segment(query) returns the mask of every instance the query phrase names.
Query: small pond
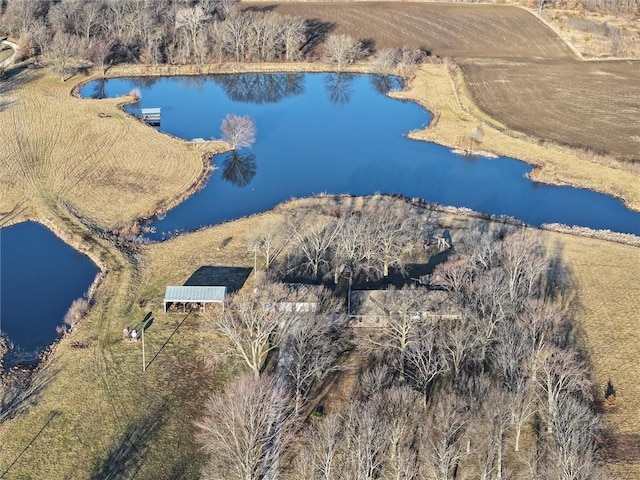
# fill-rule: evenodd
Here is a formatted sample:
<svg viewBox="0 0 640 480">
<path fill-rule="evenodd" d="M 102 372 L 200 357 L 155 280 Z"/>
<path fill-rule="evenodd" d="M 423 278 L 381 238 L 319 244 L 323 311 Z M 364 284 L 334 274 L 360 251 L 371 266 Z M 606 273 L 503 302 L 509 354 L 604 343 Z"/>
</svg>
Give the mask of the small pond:
<svg viewBox="0 0 640 480">
<path fill-rule="evenodd" d="M 142 108 L 160 107 L 163 111 L 159 130 L 186 139 L 220 137 L 220 124 L 227 114 L 249 115 L 257 125 L 257 140 L 251 149 L 215 156 L 212 161 L 216 167 L 206 187 L 153 224 L 157 231 L 151 238 L 159 239 L 178 231 L 187 231 L 266 210 L 284 200 L 326 192 L 362 195 L 377 193 L 396 193 L 446 205 L 465 207 L 488 214 L 512 216 L 535 226 L 554 222 L 622 232 L 640 234 L 640 215 L 627 209 L 615 198 L 582 189 L 540 184 L 525 178 L 532 166 L 513 159 L 460 156 L 437 144 L 409 140 L 404 134 L 429 123 L 430 113 L 413 102 L 395 100 L 384 94 L 391 88 L 399 88 L 399 79 L 375 76 L 338 74 L 243 74 L 189 77 L 112 79 L 95 81 L 84 86 L 80 95 L 91 98 L 122 96 L 137 87 L 141 93 L 141 101 L 127 108 L 137 116 Z"/>
<path fill-rule="evenodd" d="M 0 229 L 0 328 L 9 341 L 11 347 L 5 359 L 5 369 L 17 364 L 32 364 L 36 362 L 40 353 L 57 338 L 56 327 L 62 325 L 64 316 L 73 301 L 86 293 L 98 272 L 96 265 L 87 257 L 67 245 L 44 226 L 32 221 Z"/>
</svg>

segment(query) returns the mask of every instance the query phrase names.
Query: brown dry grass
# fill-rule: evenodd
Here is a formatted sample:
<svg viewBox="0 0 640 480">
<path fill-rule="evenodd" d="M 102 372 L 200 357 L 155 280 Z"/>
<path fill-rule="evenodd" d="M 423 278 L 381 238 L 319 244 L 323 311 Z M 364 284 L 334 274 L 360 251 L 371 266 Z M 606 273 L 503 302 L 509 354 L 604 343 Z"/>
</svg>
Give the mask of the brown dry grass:
<svg viewBox="0 0 640 480">
<path fill-rule="evenodd" d="M 615 14 L 604 12 L 595 12 L 557 9 L 544 9 L 542 17 L 560 36 L 572 44 L 581 55 L 587 58 L 609 57 L 640 58 L 640 30 L 639 13 L 624 12 Z"/>
<path fill-rule="evenodd" d="M 605 424 L 611 436 L 620 443 L 607 452 L 609 459 L 606 465 L 612 479 L 634 479 L 640 472 L 640 459 L 632 446 L 640 444 L 640 412 L 637 407 L 640 390 L 637 380 L 640 376 L 640 366 L 636 360 L 640 336 L 638 329 L 640 318 L 638 307 L 640 303 L 640 248 L 631 246 L 563 234 L 544 232 L 549 246 L 558 250 L 569 267 L 577 287 L 582 309 L 577 315 L 584 333 L 584 345 L 589 355 L 594 371 L 594 378 L 601 399 L 607 382 L 610 378 L 616 390 L 615 407 L 604 411 Z M 631 450 L 623 447 L 630 443 Z"/>
<path fill-rule="evenodd" d="M 423 47 L 437 55 L 454 57 L 462 66 L 470 93 L 482 110 L 509 129 L 522 131 L 537 138 L 608 153 L 623 159 L 640 159 L 640 81 L 640 62 L 624 61 L 600 63 L 582 62 L 574 56 L 570 47 L 536 16 L 521 8 L 491 5 L 462 5 L 401 2 L 306 3 L 280 3 L 275 8 L 275 12 L 322 20 L 336 25 L 333 32 L 348 33 L 356 38 L 373 40 L 376 47 Z"/>
<path fill-rule="evenodd" d="M 219 144 L 192 145 L 187 142 L 176 141 L 133 119 L 117 107 L 124 99 L 87 100 L 69 96 L 70 83 L 62 83 L 51 74 L 41 75 L 25 69 L 9 81 L 22 84 L 10 93 L 14 104 L 0 112 L 3 128 L 2 144 L 4 161 L 0 163 L 1 186 L 0 211 L 10 211 L 18 204 L 36 211 L 51 198 L 54 203 L 70 205 L 85 218 L 100 225 L 109 226 L 132 219 L 150 212 L 159 205 L 179 197 L 199 178 L 203 170 L 202 156 L 206 150 L 222 150 L 223 146 Z M 22 163 L 16 152 L 16 135 L 26 140 L 34 151 L 40 149 L 39 143 L 47 143 L 47 149 L 30 168 L 31 173 L 26 176 L 23 168 L 15 168 Z"/>
</svg>

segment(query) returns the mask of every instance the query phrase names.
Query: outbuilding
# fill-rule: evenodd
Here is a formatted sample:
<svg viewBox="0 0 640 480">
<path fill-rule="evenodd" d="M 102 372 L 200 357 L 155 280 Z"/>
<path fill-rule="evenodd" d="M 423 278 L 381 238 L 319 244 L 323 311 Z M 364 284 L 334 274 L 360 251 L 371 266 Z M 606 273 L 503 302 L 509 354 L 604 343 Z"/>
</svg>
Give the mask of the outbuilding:
<svg viewBox="0 0 640 480">
<path fill-rule="evenodd" d="M 197 310 L 206 310 L 208 306 L 218 303 L 222 305 L 223 312 L 227 286 L 167 286 L 164 299 L 164 312 L 178 310 L 183 312 Z"/>
</svg>

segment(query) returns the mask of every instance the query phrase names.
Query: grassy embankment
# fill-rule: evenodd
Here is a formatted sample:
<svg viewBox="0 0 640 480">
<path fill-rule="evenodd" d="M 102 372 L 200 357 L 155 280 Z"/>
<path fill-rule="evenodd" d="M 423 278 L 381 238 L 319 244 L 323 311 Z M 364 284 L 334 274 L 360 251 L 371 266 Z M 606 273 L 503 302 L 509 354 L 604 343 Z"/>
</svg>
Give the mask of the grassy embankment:
<svg viewBox="0 0 640 480">
<path fill-rule="evenodd" d="M 217 340 L 203 337 L 198 317 L 190 317 L 173 333 L 183 318 L 157 313 L 164 285 L 184 282 L 202 265 L 250 267 L 252 263 L 246 252 L 245 232 L 255 230 L 259 216 L 184 236 L 162 245 L 144 246 L 133 252 L 121 250 L 99 232 L 127 222 L 184 193 L 202 173 L 201 148 L 161 135 L 128 117 L 117 108 L 118 100 L 80 100 L 67 95 L 69 86 L 60 84 L 56 77 L 28 78 L 13 94 L 21 103 L 0 114 L 11 120 L 13 108 L 20 107 L 22 118 L 30 118 L 28 125 L 9 121 L 10 128 L 27 129 L 28 138 L 57 141 L 48 155 L 29 165 L 27 180 L 3 163 L 1 212 L 12 212 L 11 220 L 30 218 L 47 222 L 71 244 L 90 254 L 108 274 L 98 290 L 90 316 L 59 346 L 34 379 L 44 387 L 32 395 L 37 404 L 0 427 L 0 469 L 5 469 L 35 437 L 34 441 L 11 469 L 9 478 L 35 475 L 44 478 L 103 478 L 108 474 L 131 474 L 137 470 L 138 478 L 179 477 L 194 478 L 201 457 L 191 435 L 204 398 L 231 373 L 224 365 L 207 371 L 204 346 Z M 584 295 L 586 336 L 603 358 L 595 358 L 596 376 L 600 384 L 611 376 L 618 389 L 619 400 L 616 412 L 605 417 L 613 427 L 623 418 L 626 433 L 638 434 L 640 421 L 629 399 L 637 398 L 632 385 L 614 377 L 623 364 L 609 353 L 622 347 L 602 334 L 601 318 L 614 318 L 622 339 L 634 339 L 633 323 L 617 319 L 632 318 L 639 294 L 632 281 L 638 270 L 638 249 L 558 234 L 544 234 L 560 239 Z M 156 318 L 147 336 L 147 359 L 160 352 L 144 375 L 141 371 L 140 345 L 120 341 L 122 326 L 135 324 L 151 308 Z M 449 77 L 435 75 L 442 66 L 424 67 L 415 82 L 427 76 L 441 79 L 441 85 L 427 96 L 439 106 L 457 103 L 445 86 L 451 84 Z M 629 278 L 625 291 L 612 279 Z M 628 292 L 623 302 L 609 302 L 623 291 Z M 436 130 L 448 117 L 443 109 Z M 593 278 L 600 278 L 604 284 L 592 286 Z M 98 145 L 105 149 L 89 156 Z M 602 264 L 591 265 L 600 258 L 607 260 Z M 632 379 L 636 371 L 625 371 Z M 308 69 L 305 65 L 288 68 Z"/>
</svg>

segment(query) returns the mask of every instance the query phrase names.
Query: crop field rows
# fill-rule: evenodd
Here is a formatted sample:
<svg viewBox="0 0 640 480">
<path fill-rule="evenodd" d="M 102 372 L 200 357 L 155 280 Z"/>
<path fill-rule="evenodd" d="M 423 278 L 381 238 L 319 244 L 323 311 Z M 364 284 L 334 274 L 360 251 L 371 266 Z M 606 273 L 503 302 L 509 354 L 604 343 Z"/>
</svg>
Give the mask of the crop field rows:
<svg viewBox="0 0 640 480">
<path fill-rule="evenodd" d="M 336 24 L 331 33 L 346 33 L 360 39 L 371 39 L 375 41 L 375 48 L 393 47 L 398 48 L 405 46 L 416 48 L 423 47 L 441 56 L 490 57 L 514 57 L 529 56 L 549 58 L 565 58 L 572 55 L 571 50 L 541 22 L 524 10 L 485 5 L 469 7 L 465 5 L 412 3 L 359 2 L 355 3 L 279 3 L 274 11 L 280 14 L 320 20 Z"/>
<path fill-rule="evenodd" d="M 640 159 L 640 73 L 640 63 L 606 62 L 582 62 L 574 60 L 566 60 L 562 62 L 553 61 L 499 62 L 489 64 L 485 62 L 462 61 L 461 66 L 467 86 L 477 105 L 484 111 L 512 129 L 527 133 L 542 139 L 547 139 L 577 147 L 587 147 L 600 152 L 611 152 L 628 159 Z"/>
</svg>

